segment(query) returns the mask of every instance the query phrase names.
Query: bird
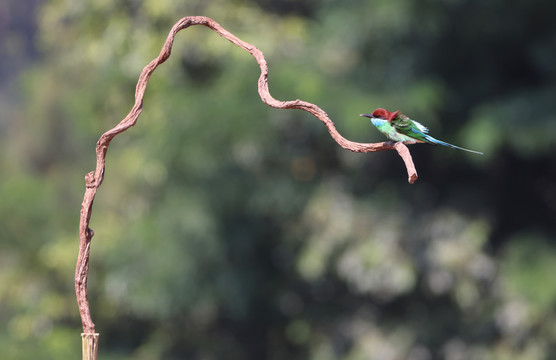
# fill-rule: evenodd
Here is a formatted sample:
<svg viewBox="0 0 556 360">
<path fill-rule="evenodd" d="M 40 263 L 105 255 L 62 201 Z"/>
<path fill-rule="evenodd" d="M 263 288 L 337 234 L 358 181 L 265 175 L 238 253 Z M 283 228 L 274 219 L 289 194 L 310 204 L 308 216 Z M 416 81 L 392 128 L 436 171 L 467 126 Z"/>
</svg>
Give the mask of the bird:
<svg viewBox="0 0 556 360">
<path fill-rule="evenodd" d="M 398 111 L 390 112 L 382 108 L 377 108 L 370 114 L 359 114 L 361 116 L 370 118 L 374 126 L 388 138 L 396 142 L 415 142 L 442 145 L 448 147 L 482 155 L 483 153 L 454 145 L 434 138 L 428 134 L 429 129 L 421 124 Z"/>
</svg>

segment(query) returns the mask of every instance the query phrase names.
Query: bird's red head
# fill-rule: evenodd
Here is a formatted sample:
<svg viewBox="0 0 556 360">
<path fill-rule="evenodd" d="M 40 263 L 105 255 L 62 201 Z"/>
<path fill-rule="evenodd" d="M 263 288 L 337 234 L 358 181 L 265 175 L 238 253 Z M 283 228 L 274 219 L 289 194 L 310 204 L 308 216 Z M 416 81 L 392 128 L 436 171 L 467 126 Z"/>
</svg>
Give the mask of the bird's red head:
<svg viewBox="0 0 556 360">
<path fill-rule="evenodd" d="M 392 112 L 392 113 L 382 108 L 376 108 L 372 113 L 372 117 L 387 120 L 390 122 L 394 119 L 395 119 L 399 112 L 399 111 Z"/>
</svg>

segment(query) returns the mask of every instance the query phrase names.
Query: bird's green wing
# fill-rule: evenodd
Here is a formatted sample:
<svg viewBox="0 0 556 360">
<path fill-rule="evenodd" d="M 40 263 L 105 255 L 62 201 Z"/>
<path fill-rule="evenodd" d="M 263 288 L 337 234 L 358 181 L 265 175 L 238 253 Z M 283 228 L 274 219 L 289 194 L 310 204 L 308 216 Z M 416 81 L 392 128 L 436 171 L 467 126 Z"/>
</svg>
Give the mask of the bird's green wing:
<svg viewBox="0 0 556 360">
<path fill-rule="evenodd" d="M 427 137 L 428 129 L 424 126 L 403 114 L 399 113 L 391 122 L 392 127 L 394 127 L 398 133 L 405 135 L 416 140 L 429 143 Z"/>
</svg>

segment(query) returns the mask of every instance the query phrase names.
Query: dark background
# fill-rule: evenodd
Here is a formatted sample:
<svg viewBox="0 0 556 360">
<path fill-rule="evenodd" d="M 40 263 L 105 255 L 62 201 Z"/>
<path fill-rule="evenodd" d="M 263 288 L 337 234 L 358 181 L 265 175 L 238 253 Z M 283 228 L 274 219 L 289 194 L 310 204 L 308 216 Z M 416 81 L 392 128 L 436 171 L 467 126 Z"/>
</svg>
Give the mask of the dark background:
<svg viewBox="0 0 556 360">
<path fill-rule="evenodd" d="M 95 144 L 101 134 L 119 122 L 131 108 L 136 81 L 143 66 L 157 55 L 171 26 L 184 15 L 206 15 L 264 52 L 270 65 L 270 92 L 280 100 L 304 99 L 325 109 L 345 138 L 365 143 L 385 140 L 361 114 L 379 107 L 402 111 L 427 126 L 436 138 L 486 153 L 482 156 L 436 146 L 414 145 L 410 147 L 420 178 L 409 186 L 403 162 L 394 151 L 356 155 L 340 148 L 317 119 L 298 110 L 276 110 L 263 105 L 257 93 L 258 66 L 251 56 L 205 28 L 190 28 L 177 35 L 171 58 L 155 71 L 147 89 L 143 111 L 136 126 L 116 138 L 108 151 L 106 177 L 95 202 L 91 224 L 94 232 L 89 291 L 92 315 L 100 335 L 100 359 L 520 359 L 548 359 L 556 350 L 556 249 L 554 244 L 556 231 L 556 2 L 545 0 L 442 1 L 438 0 L 352 1 L 151 1 L 7 1 L 0 4 L 0 323 L 0 347 L 3 359 L 66 359 L 79 357 L 81 326 L 72 284 L 77 253 L 79 210 L 84 190 L 83 176 L 95 167 Z"/>
</svg>

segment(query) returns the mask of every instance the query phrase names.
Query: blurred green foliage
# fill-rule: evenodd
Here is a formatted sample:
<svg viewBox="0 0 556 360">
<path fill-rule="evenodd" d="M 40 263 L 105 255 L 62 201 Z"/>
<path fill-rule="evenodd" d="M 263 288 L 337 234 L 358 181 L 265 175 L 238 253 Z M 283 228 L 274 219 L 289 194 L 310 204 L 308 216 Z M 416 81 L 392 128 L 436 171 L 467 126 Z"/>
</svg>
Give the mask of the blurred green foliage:
<svg viewBox="0 0 556 360">
<path fill-rule="evenodd" d="M 556 126 L 556 3 L 547 0 L 531 1 L 352 0 L 339 2 L 310 0 L 164 1 L 156 0 L 96 1 L 9 1 L 0 4 L 0 224 L 0 339 L 1 359 L 79 359 L 81 326 L 72 286 L 78 243 L 77 227 L 85 174 L 95 167 L 94 147 L 99 135 L 120 121 L 132 107 L 135 84 L 142 67 L 157 55 L 171 26 L 184 15 L 206 15 L 264 52 L 270 65 L 270 91 L 281 101 L 299 98 L 318 104 L 330 114 L 341 133 L 353 141 L 383 141 L 382 136 L 358 115 L 378 107 L 401 110 L 430 127 L 435 137 L 487 153 L 483 157 L 420 144 L 410 147 L 421 179 L 408 186 L 402 161 L 396 153 L 352 154 L 338 147 L 318 120 L 303 112 L 271 109 L 260 102 L 256 86 L 259 71 L 251 56 L 204 28 L 192 27 L 177 35 L 171 58 L 155 71 L 147 89 L 143 111 L 136 126 L 116 138 L 108 151 L 106 177 L 96 199 L 91 224 L 94 231 L 89 290 L 92 314 L 100 334 L 101 359 L 450 359 L 548 359 L 556 350 L 556 287 L 551 279 L 556 270 L 556 163 L 555 152 Z"/>
</svg>

